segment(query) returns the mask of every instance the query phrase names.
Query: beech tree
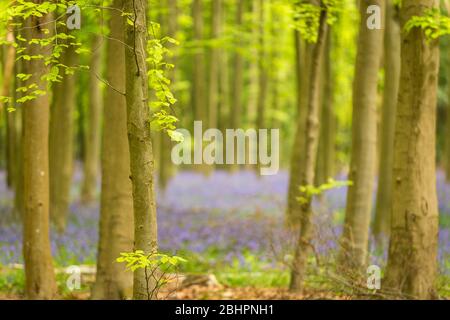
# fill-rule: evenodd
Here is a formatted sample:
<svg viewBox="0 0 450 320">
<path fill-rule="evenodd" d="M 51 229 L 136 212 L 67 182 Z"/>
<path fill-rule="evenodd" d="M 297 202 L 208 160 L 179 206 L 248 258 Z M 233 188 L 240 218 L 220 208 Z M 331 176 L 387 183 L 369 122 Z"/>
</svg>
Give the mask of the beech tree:
<svg viewBox="0 0 450 320">
<path fill-rule="evenodd" d="M 360 23 L 355 70 L 353 93 L 352 145 L 349 178 L 353 185 L 349 187 L 347 201 L 341 252 L 341 267 L 351 273 L 361 271 L 367 260 L 367 255 L 373 191 L 375 174 L 376 154 L 377 98 L 378 73 L 382 54 L 382 42 L 383 32 L 381 28 L 369 28 L 368 20 L 371 14 L 376 18 L 382 17 L 367 9 L 372 5 L 384 12 L 385 0 L 361 0 L 360 5 Z"/>
<path fill-rule="evenodd" d="M 384 62 L 385 78 L 381 126 L 381 145 L 379 165 L 379 173 L 377 199 L 375 218 L 373 226 L 373 233 L 379 239 L 389 235 L 392 203 L 392 191 L 393 175 L 392 171 L 394 147 L 395 115 L 396 111 L 400 73 L 400 36 L 401 32 L 399 23 L 398 10 L 392 1 L 386 1 L 386 15 L 384 41 Z"/>
<path fill-rule="evenodd" d="M 127 116 L 126 99 L 124 95 L 125 89 L 125 50 L 123 45 L 124 35 L 124 29 L 123 18 L 120 13 L 123 8 L 124 0 L 114 0 L 111 7 L 117 10 L 111 10 L 109 24 L 109 39 L 106 43 L 107 47 L 106 54 L 106 80 L 110 85 L 105 88 L 105 100 L 103 113 L 104 123 L 102 138 L 102 155 L 101 160 L 102 176 L 100 206 L 99 242 L 98 248 L 96 281 L 92 290 L 92 299 L 123 299 L 132 297 L 133 279 L 132 273 L 126 271 L 123 265 L 117 263 L 116 260 L 122 252 L 130 252 L 133 248 L 134 233 L 133 226 L 133 205 L 132 190 L 130 178 L 130 165 L 129 146 L 127 136 Z"/>
<path fill-rule="evenodd" d="M 304 155 L 306 122 L 306 115 L 309 93 L 309 79 L 312 51 L 314 46 L 307 41 L 303 41 L 299 30 L 294 30 L 296 57 L 296 61 L 297 101 L 296 109 L 297 117 L 290 161 L 290 170 L 287 200 L 286 217 L 286 224 L 289 226 L 298 226 L 300 222 L 301 210 L 301 205 L 297 199 L 298 195 L 298 189 L 301 184 L 301 176 L 302 164 Z"/>
<path fill-rule="evenodd" d="M 320 90 L 320 75 L 322 70 L 324 49 L 328 31 L 327 16 L 327 9 L 323 1 L 319 1 L 314 4 L 319 6 L 320 14 L 317 39 L 311 57 L 311 65 L 309 79 L 309 95 L 308 108 L 306 114 L 305 149 L 305 155 L 300 172 L 301 176 L 301 186 L 305 187 L 314 185 L 315 168 L 320 131 L 319 114 L 320 102 L 319 98 Z M 299 291 L 303 290 L 303 283 L 306 273 L 307 261 L 310 251 L 310 242 L 312 235 L 312 209 L 311 196 L 305 192 L 300 192 L 302 200 L 299 201 L 301 205 L 299 230 L 297 244 L 295 248 L 294 258 L 291 273 L 290 289 L 293 291 Z"/>
<path fill-rule="evenodd" d="M 16 174 L 17 166 L 17 159 L 16 146 L 17 140 L 16 117 L 16 113 L 8 111 L 9 106 L 1 101 L 0 102 L 0 112 L 4 113 L 6 120 L 6 138 L 7 142 L 6 147 L 7 185 L 11 188 L 14 188 L 17 182 Z M 3 59 L 3 82 L 1 91 L 3 96 L 8 96 L 11 94 L 11 90 L 15 81 L 14 77 L 15 57 L 16 50 L 13 46 L 9 46 L 7 49 Z M 14 34 L 12 30 L 8 30 L 6 37 L 6 41 L 14 42 Z"/>
<path fill-rule="evenodd" d="M 84 178 L 81 192 L 82 202 L 87 203 L 92 202 L 94 198 L 97 184 L 98 173 L 100 165 L 100 142 L 101 120 L 101 114 L 103 105 L 102 100 L 102 92 L 100 82 L 97 77 L 101 75 L 102 63 L 103 40 L 101 35 L 93 35 L 91 42 L 91 48 L 92 54 L 89 68 L 91 75 L 89 79 L 89 105 L 87 113 L 88 124 L 86 129 L 84 159 Z"/>
<path fill-rule="evenodd" d="M 49 229 L 49 125 L 50 107 L 48 94 L 44 94 L 28 101 L 23 104 L 23 172 L 24 185 L 23 187 L 24 217 L 23 249 L 25 264 L 25 286 L 27 299 L 53 299 L 56 295 L 56 284 L 50 248 Z M 51 55 L 52 46 L 48 46 L 43 49 L 39 43 L 31 44 L 32 39 L 44 40 L 51 35 L 51 30 L 39 26 L 48 24 L 52 19 L 52 14 L 45 14 L 41 16 L 31 16 L 24 21 L 25 28 L 24 37 L 28 43 L 24 53 L 30 56 L 41 54 Z M 26 85 L 36 84 L 39 90 L 45 91 L 48 83 L 41 78 L 49 71 L 43 59 L 23 60 L 24 72 L 31 75 L 25 82 Z M 43 4 L 43 0 L 34 0 L 32 4 Z"/>
<path fill-rule="evenodd" d="M 75 91 L 76 75 L 71 71 L 67 70 L 60 82 L 56 82 L 53 88 L 53 95 L 51 109 L 49 146 L 50 176 L 50 213 L 52 221 L 59 232 L 63 232 L 66 227 L 68 213 L 70 201 L 70 189 L 72 181 L 73 171 L 74 152 L 73 148 L 74 134 L 74 126 L 73 115 L 75 110 L 76 100 Z M 77 55 L 73 46 L 69 46 L 62 54 L 61 62 L 66 66 L 73 67 L 76 65 Z"/>
<path fill-rule="evenodd" d="M 222 11 L 222 0 L 214 0 L 211 2 L 212 6 L 211 11 L 212 13 L 211 40 L 216 42 L 212 44 L 210 51 L 209 80 L 208 117 L 208 122 L 207 126 L 210 128 L 217 128 L 218 126 L 219 95 L 220 59 L 220 49 L 217 43 L 221 35 L 221 31 L 222 27 L 221 23 Z"/>
<path fill-rule="evenodd" d="M 134 217 L 134 250 L 141 250 L 146 254 L 153 254 L 157 249 L 157 233 L 156 206 L 153 176 L 154 164 L 150 126 L 150 115 L 148 91 L 147 58 L 147 22 L 146 17 L 147 5 L 145 0 L 125 0 L 125 11 L 132 14 L 131 23 L 125 22 L 125 44 L 134 50 L 125 50 L 126 99 L 127 111 L 127 127 L 130 156 L 130 161 Z M 133 299 L 148 299 L 147 287 L 148 282 L 143 269 L 139 269 L 134 272 Z"/>
</svg>

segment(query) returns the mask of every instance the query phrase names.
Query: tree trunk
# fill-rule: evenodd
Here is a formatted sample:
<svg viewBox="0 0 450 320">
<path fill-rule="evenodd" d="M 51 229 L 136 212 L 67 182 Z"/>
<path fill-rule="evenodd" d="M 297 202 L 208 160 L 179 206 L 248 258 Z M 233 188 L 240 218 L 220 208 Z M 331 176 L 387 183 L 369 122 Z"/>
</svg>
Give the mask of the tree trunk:
<svg viewBox="0 0 450 320">
<path fill-rule="evenodd" d="M 296 130 L 294 138 L 290 163 L 290 171 L 288 193 L 286 217 L 286 225 L 296 229 L 299 225 L 301 213 L 301 205 L 297 199 L 299 192 L 299 188 L 301 184 L 301 177 L 302 163 L 304 158 L 306 119 L 307 108 L 308 106 L 309 84 L 310 64 L 313 45 L 305 43 L 305 47 L 302 51 L 301 44 L 302 44 L 299 32 L 295 30 L 296 59 L 297 93 L 297 117 Z"/>
<path fill-rule="evenodd" d="M 194 116 L 195 120 L 200 120 L 205 122 L 207 119 L 205 92 L 206 83 L 205 82 L 205 58 L 203 44 L 199 43 L 197 46 L 194 56 L 193 77 L 193 82 L 192 103 L 194 110 Z M 194 36 L 194 40 L 200 42 L 203 40 L 203 31 L 202 0 L 193 0 L 193 8 Z"/>
<path fill-rule="evenodd" d="M 265 16 L 266 10 L 264 0 L 260 0 L 259 7 L 259 50 L 258 59 L 259 69 L 258 92 L 257 108 L 256 129 L 263 129 L 265 124 L 266 99 L 267 93 L 268 77 L 267 64 L 266 57 L 267 59 L 266 46 L 265 23 Z"/>
<path fill-rule="evenodd" d="M 397 103 L 400 74 L 400 40 L 401 34 L 397 11 L 392 0 L 387 2 L 386 13 L 384 49 L 385 75 L 384 93 L 381 128 L 381 148 L 379 166 L 379 175 L 375 218 L 373 228 L 373 232 L 379 243 L 389 234 L 392 204 L 392 173 L 394 145 L 395 118 Z"/>
<path fill-rule="evenodd" d="M 306 123 L 304 159 L 301 170 L 301 186 L 314 185 L 314 178 L 320 130 L 319 115 L 320 105 L 319 101 L 320 89 L 320 78 L 323 61 L 323 57 L 328 28 L 327 21 L 327 11 L 323 6 L 323 1 L 316 4 L 322 6 L 317 42 L 314 46 L 311 63 L 309 89 L 309 99 L 306 119 Z M 298 240 L 295 251 L 291 274 L 290 290 L 295 291 L 302 291 L 304 278 L 306 273 L 307 261 L 310 251 L 312 231 L 312 215 L 311 200 L 308 195 L 301 194 L 302 197 L 309 198 L 306 202 L 301 204 L 301 217 Z"/>
<path fill-rule="evenodd" d="M 258 59 L 250 59 L 249 64 L 249 93 L 247 105 L 246 115 L 247 125 L 253 127 L 256 121 L 257 108 L 258 98 L 258 86 L 259 72 Z M 252 25 L 251 30 L 251 54 L 254 58 L 258 56 L 259 28 L 258 28 L 260 9 L 260 0 L 252 0 L 251 3 L 252 17 L 251 21 Z"/>
<path fill-rule="evenodd" d="M 196 121 L 202 121 L 204 127 L 208 127 L 208 109 L 206 93 L 207 87 L 205 67 L 205 50 L 203 42 L 204 35 L 203 8 L 203 0 L 193 0 L 192 5 L 192 10 L 194 34 L 194 40 L 196 43 L 195 51 L 193 59 L 192 82 L 192 90 L 191 103 L 193 108 L 194 114 L 193 120 Z M 194 165 L 195 169 L 205 174 L 209 173 L 209 168 L 206 164 Z M 190 127 L 193 128 L 193 122 Z"/>
<path fill-rule="evenodd" d="M 23 188 L 24 186 L 23 169 L 23 108 L 17 108 L 15 112 L 16 129 L 15 146 L 16 160 L 15 171 L 16 179 L 15 177 L 16 184 L 14 188 L 14 206 L 15 214 L 23 220 L 24 213 L 23 206 L 24 203 L 23 198 Z M 15 63 L 15 74 L 23 73 L 23 63 L 21 59 Z M 16 77 L 14 84 L 14 89 L 16 89 L 24 85 L 22 81 Z M 16 101 L 21 97 L 21 93 L 14 90 L 13 95 L 14 101 Z"/>
<path fill-rule="evenodd" d="M 56 294 L 56 286 L 55 277 L 51 254 L 49 234 L 49 160 L 48 156 L 49 118 L 49 102 L 48 94 L 27 102 L 23 106 L 23 140 L 24 204 L 24 220 L 23 249 L 25 265 L 25 291 L 28 299 L 53 299 Z M 36 83 L 40 90 L 47 91 L 47 83 L 40 78 L 49 71 L 42 59 L 33 59 L 24 62 L 24 71 L 32 75 L 26 84 Z M 51 15 L 46 15 L 42 17 L 29 17 L 25 23 L 26 29 L 24 34 L 27 41 L 34 39 L 43 39 L 48 37 L 43 28 L 36 27 L 48 24 L 51 19 Z M 51 55 L 51 47 L 46 49 L 37 44 L 27 45 L 25 53 L 31 56 L 40 54 Z M 36 0 L 33 3 L 41 3 L 44 1 Z"/>
<path fill-rule="evenodd" d="M 334 79 L 333 70 L 331 64 L 331 48 L 332 32 L 329 30 L 327 37 L 324 59 L 324 67 L 322 83 L 323 97 L 321 104 L 322 105 L 320 119 L 321 117 L 321 129 L 318 155 L 316 173 L 316 185 L 319 186 L 327 182 L 328 178 L 333 178 L 334 174 L 335 154 L 335 130 L 336 120 L 333 106 L 334 96 L 333 98 Z"/>
<path fill-rule="evenodd" d="M 83 202 L 86 203 L 92 202 L 95 198 L 99 167 L 100 143 L 101 121 L 102 99 L 102 92 L 99 81 L 96 75 L 101 75 L 102 57 L 102 44 L 103 40 L 100 35 L 94 35 L 91 45 L 92 51 L 90 66 L 91 75 L 89 79 L 89 105 L 87 118 L 87 127 L 85 141 L 84 164 L 84 178 L 81 197 Z"/>
<path fill-rule="evenodd" d="M 230 73 L 229 56 L 226 50 L 222 49 L 219 58 L 219 75 L 220 79 L 219 84 L 219 97 L 218 112 L 217 127 L 221 132 L 225 132 L 229 125 L 230 109 Z M 226 21 L 224 14 L 227 12 L 225 10 L 221 10 L 221 21 Z M 231 166 L 225 164 L 224 169 L 230 170 Z M 227 143 L 225 135 L 223 139 L 223 144 L 226 145 Z M 224 160 L 226 158 L 226 148 L 223 153 Z"/>
<path fill-rule="evenodd" d="M 230 128 L 236 129 L 240 127 L 241 114 L 242 110 L 242 90 L 244 85 L 243 78 L 243 70 L 244 62 L 243 57 L 239 50 L 237 50 L 234 56 L 233 67 L 234 71 L 233 88 L 233 98 L 232 110 L 230 120 Z M 240 31 L 242 27 L 243 22 L 244 6 L 245 5 L 244 0 L 238 0 L 238 5 L 236 13 L 236 27 Z M 243 45 L 239 45 L 242 41 L 237 40 L 238 43 L 237 46 L 240 47 Z"/>
<path fill-rule="evenodd" d="M 450 183 L 450 133 L 450 69 L 449 67 L 448 76 L 449 80 L 448 81 L 449 85 L 448 92 L 448 97 L 449 95 L 448 101 L 446 123 L 446 132 L 447 130 L 445 141 L 446 149 L 446 151 L 445 158 L 446 156 L 445 163 L 446 182 Z"/>
<path fill-rule="evenodd" d="M 70 200 L 70 193 L 73 171 L 73 161 L 74 123 L 73 116 L 76 105 L 76 75 L 64 75 L 62 81 L 54 84 L 53 93 L 53 99 L 51 108 L 50 131 L 50 138 L 49 143 L 50 151 L 49 155 L 50 165 L 50 213 L 52 221 L 60 233 L 65 230 Z M 62 59 L 63 64 L 73 67 L 76 63 L 77 55 L 72 45 L 64 51 Z M 61 72 L 65 71 L 61 68 Z"/>
<path fill-rule="evenodd" d="M 0 101 L 0 112 L 4 112 L 6 116 L 6 148 L 7 182 L 8 187 L 14 189 L 15 185 L 17 157 L 16 156 L 16 122 L 15 118 L 16 114 L 15 112 L 10 112 L 7 110 L 9 106 Z M 3 60 L 4 64 L 2 90 L 2 95 L 7 97 L 11 96 L 11 89 L 14 79 L 15 56 L 16 50 L 12 45 L 8 45 Z M 14 42 L 14 35 L 12 31 L 8 31 L 6 37 L 6 41 L 10 42 Z"/>
<path fill-rule="evenodd" d="M 218 116 L 219 94 L 219 84 L 220 58 L 220 49 L 217 44 L 217 42 L 220 38 L 222 29 L 221 31 L 222 0 L 212 0 L 212 14 L 211 39 L 213 42 L 212 46 L 210 50 L 209 85 L 209 104 L 208 108 L 209 114 L 207 128 L 217 128 L 218 124 Z"/>
<path fill-rule="evenodd" d="M 244 80 L 243 76 L 244 68 L 244 60 L 239 48 L 242 47 L 242 42 L 240 39 L 236 39 L 236 51 L 234 55 L 233 65 L 234 77 L 232 87 L 232 101 L 230 117 L 230 121 L 229 128 L 234 129 L 240 128 L 243 108 L 242 103 L 242 91 L 244 87 Z M 244 5 L 245 5 L 244 0 L 237 0 L 236 23 L 236 29 L 240 32 L 243 25 Z M 237 161 L 232 165 L 232 169 L 235 170 L 238 168 Z M 235 143 L 234 148 L 234 155 L 237 155 L 237 146 Z"/>
<path fill-rule="evenodd" d="M 447 109 L 446 124 L 446 128 L 445 149 L 445 158 L 444 160 L 446 179 L 447 182 L 450 183 L 450 132 L 450 67 L 448 67 L 447 75 L 447 79 L 448 101 Z M 450 1 L 446 0 L 444 3 L 447 11 L 447 15 L 450 15 Z"/>
<path fill-rule="evenodd" d="M 130 177 L 130 165 L 129 148 L 127 136 L 126 107 L 126 100 L 124 96 L 114 90 L 125 92 L 125 50 L 122 43 L 124 38 L 123 25 L 123 19 L 119 11 L 112 11 L 110 21 L 110 38 L 120 41 L 111 40 L 107 42 L 106 67 L 106 79 L 112 87 L 105 87 L 104 129 L 103 127 L 101 164 L 102 172 L 100 220 L 100 233 L 98 249 L 97 270 L 96 281 L 92 291 L 92 299 L 122 299 L 131 298 L 133 285 L 131 272 L 126 271 L 123 265 L 116 262 L 116 258 L 123 252 L 130 252 L 133 248 L 133 213 L 132 190 Z M 112 7 L 123 10 L 123 0 L 114 0 Z"/>
<path fill-rule="evenodd" d="M 384 9 L 384 0 L 362 0 L 360 4 L 360 31 L 358 41 L 358 51 L 356 61 L 353 91 L 353 117 L 351 162 L 350 166 L 349 179 L 353 184 L 348 190 L 346 212 L 340 258 L 340 264 L 344 271 L 349 271 L 353 276 L 353 271 L 362 271 L 367 259 L 368 237 L 371 214 L 376 161 L 377 91 L 378 72 L 381 60 L 383 34 L 382 30 L 370 30 L 367 26 L 367 8 L 374 4 Z"/>
<path fill-rule="evenodd" d="M 170 137 L 169 138 L 166 132 L 159 132 L 160 137 L 159 152 L 159 177 L 158 182 L 160 187 L 162 191 L 164 191 L 170 178 L 173 173 L 173 168 L 171 160 L 171 149 L 172 143 Z M 177 19 L 178 13 L 177 0 L 168 0 L 167 7 L 168 5 L 167 28 L 167 33 L 169 37 L 175 38 L 177 33 L 178 27 Z M 176 63 L 175 50 L 177 49 L 173 46 L 169 47 L 175 55 L 168 59 L 168 63 L 175 65 Z M 169 73 L 168 77 L 171 83 L 175 83 L 176 73 L 173 69 L 168 72 Z"/>
<path fill-rule="evenodd" d="M 258 94 L 257 99 L 256 130 L 265 129 L 266 102 L 268 89 L 268 80 L 267 59 L 266 36 L 265 28 L 266 20 L 266 6 L 264 0 L 259 0 L 259 19 L 258 24 L 259 28 L 258 37 L 259 41 L 258 52 Z M 265 141 L 258 141 L 257 151 L 259 155 L 259 149 L 261 144 L 268 143 Z M 254 168 L 259 172 L 260 170 L 260 165 L 259 160 Z"/>
<path fill-rule="evenodd" d="M 429 41 L 422 30 L 415 28 L 408 33 L 402 32 L 400 89 L 397 110 L 394 149 L 394 173 L 393 204 L 390 247 L 384 287 L 396 291 L 410 298 L 430 299 L 436 297 L 437 253 L 438 239 L 438 210 L 436 185 L 435 144 L 436 114 L 439 56 L 439 45 L 437 40 Z M 403 0 L 400 15 L 402 27 L 412 16 L 423 16 L 427 10 L 438 8 L 438 0 Z"/>
<path fill-rule="evenodd" d="M 146 0 L 125 0 L 125 12 L 134 12 L 134 26 L 125 23 L 125 43 L 135 50 L 125 50 L 126 84 L 127 121 L 133 199 L 134 215 L 134 234 L 135 240 L 134 249 L 143 251 L 147 254 L 154 253 L 157 249 L 157 232 L 156 201 L 154 193 L 154 186 L 153 175 L 154 163 L 150 130 L 150 112 L 148 104 L 148 87 L 146 57 L 147 32 L 146 21 Z M 143 269 L 134 271 L 133 299 L 148 299 L 147 283 Z"/>
<path fill-rule="evenodd" d="M 228 127 L 229 123 L 228 119 L 230 118 L 230 76 L 229 69 L 230 71 L 229 60 L 229 55 L 225 51 L 220 54 L 220 99 L 218 116 L 218 127 L 223 133 Z"/>
</svg>

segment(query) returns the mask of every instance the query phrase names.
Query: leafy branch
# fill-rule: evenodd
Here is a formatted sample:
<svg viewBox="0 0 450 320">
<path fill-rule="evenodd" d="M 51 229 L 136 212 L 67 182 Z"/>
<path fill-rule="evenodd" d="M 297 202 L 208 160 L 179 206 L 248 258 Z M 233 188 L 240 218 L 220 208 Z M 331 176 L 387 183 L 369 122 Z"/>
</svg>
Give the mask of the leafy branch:
<svg viewBox="0 0 450 320">
<path fill-rule="evenodd" d="M 427 39 L 427 40 L 431 41 L 439 38 L 442 36 L 450 34 L 450 18 L 442 14 L 438 8 L 434 8 L 426 11 L 423 16 L 414 16 L 405 24 L 404 28 L 405 32 L 409 33 L 412 29 L 417 28 L 421 29 L 424 33 Z"/>
<path fill-rule="evenodd" d="M 302 205 L 309 203 L 314 196 L 320 195 L 327 191 L 334 189 L 343 187 L 352 186 L 354 182 L 348 181 L 337 181 L 331 178 L 327 182 L 317 187 L 312 185 L 300 186 L 299 189 L 301 196 L 296 198 Z"/>
<path fill-rule="evenodd" d="M 139 269 L 143 269 L 145 273 L 147 298 L 149 300 L 158 298 L 158 293 L 162 287 L 163 287 L 173 280 L 173 279 L 167 276 L 170 273 L 176 272 L 179 265 L 188 261 L 181 257 L 175 255 L 171 256 L 155 252 L 146 255 L 143 250 L 137 250 L 133 252 L 120 253 L 120 257 L 115 260 L 120 263 L 126 263 L 126 269 L 133 272 Z"/>
</svg>

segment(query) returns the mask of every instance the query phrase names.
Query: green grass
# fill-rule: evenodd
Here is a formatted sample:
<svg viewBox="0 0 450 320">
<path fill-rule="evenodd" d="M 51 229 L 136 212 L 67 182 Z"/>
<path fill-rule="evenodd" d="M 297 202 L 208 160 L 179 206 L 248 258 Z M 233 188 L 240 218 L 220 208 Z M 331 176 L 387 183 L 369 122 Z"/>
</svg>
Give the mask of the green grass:
<svg viewBox="0 0 450 320">
<path fill-rule="evenodd" d="M 278 287 L 287 287 L 289 283 L 289 273 L 286 271 L 252 272 L 242 272 L 237 271 L 233 272 L 218 272 L 216 275 L 220 283 L 232 287 L 242 287 L 246 286 L 255 287 L 267 288 Z"/>
</svg>

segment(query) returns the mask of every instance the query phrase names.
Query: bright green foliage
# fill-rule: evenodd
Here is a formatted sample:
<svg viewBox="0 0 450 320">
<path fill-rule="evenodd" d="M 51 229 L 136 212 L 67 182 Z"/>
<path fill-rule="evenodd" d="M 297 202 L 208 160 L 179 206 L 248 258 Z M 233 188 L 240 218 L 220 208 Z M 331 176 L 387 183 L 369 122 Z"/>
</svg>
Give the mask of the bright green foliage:
<svg viewBox="0 0 450 320">
<path fill-rule="evenodd" d="M 301 2 L 294 5 L 294 16 L 293 14 L 295 28 L 299 31 L 301 35 L 304 40 L 310 43 L 315 43 L 317 40 L 319 24 L 320 15 L 322 10 L 327 10 L 327 23 L 331 25 L 336 22 L 339 12 L 343 10 L 344 4 L 341 0 L 324 0 L 323 3 L 324 7 L 322 7 L 306 3 Z"/>
<path fill-rule="evenodd" d="M 394 7 L 395 6 L 397 7 L 400 8 L 402 4 L 402 0 L 393 0 Z"/>
<path fill-rule="evenodd" d="M 304 204 L 309 203 L 312 197 L 320 195 L 325 192 L 334 189 L 343 187 L 350 186 L 353 184 L 351 181 L 337 181 L 331 178 L 326 183 L 316 187 L 312 185 L 300 186 L 299 189 L 302 195 L 303 196 L 297 197 L 297 200 L 302 204 Z"/>
<path fill-rule="evenodd" d="M 139 269 L 144 270 L 144 273 L 146 282 L 147 300 L 158 299 L 158 293 L 161 288 L 177 278 L 177 271 L 180 264 L 188 261 L 183 258 L 178 256 L 171 256 L 155 252 L 146 255 L 143 250 L 135 250 L 137 251 L 121 253 L 119 258 L 116 259 L 117 262 L 122 262 L 126 263 L 126 268 L 133 272 Z"/>
<path fill-rule="evenodd" d="M 86 43 L 90 42 L 88 34 L 105 31 L 91 22 L 99 18 L 94 16 L 103 8 L 90 1 L 70 1 L 62 0 L 57 3 L 48 1 L 38 4 L 25 0 L 21 0 L 11 3 L 0 17 L 0 25 L 8 25 L 19 30 L 23 27 L 24 20 L 32 16 L 41 17 L 47 14 L 53 14 L 56 18 L 43 29 L 46 34 L 55 33 L 43 39 L 32 39 L 28 42 L 20 33 L 16 34 L 15 42 L 0 41 L 0 45 L 12 45 L 16 48 L 17 60 L 43 59 L 46 66 L 50 66 L 49 71 L 41 78 L 50 85 L 54 82 L 62 81 L 63 74 L 72 74 L 78 69 L 88 69 L 88 66 L 67 66 L 60 62 L 63 51 L 72 46 L 75 47 L 76 54 L 80 54 L 88 51 L 77 38 Z M 167 44 L 178 44 L 176 40 L 169 37 L 160 37 L 160 24 L 149 22 L 149 40 L 147 45 L 149 69 L 148 73 L 149 81 L 149 86 L 153 93 L 155 98 L 151 99 L 150 106 L 153 112 L 151 121 L 156 129 L 166 131 L 173 141 L 182 141 L 183 136 L 175 132 L 175 123 L 179 120 L 170 112 L 176 100 L 170 89 L 170 81 L 166 75 L 166 71 L 172 69 L 173 65 L 165 62 L 164 58 L 172 53 L 167 47 Z M 65 21 L 60 17 L 64 17 L 68 7 L 78 5 L 83 12 L 84 19 L 90 22 L 83 28 L 83 32 L 76 33 L 77 37 L 59 30 L 65 30 Z M 20 104 L 46 94 L 46 91 L 38 90 L 37 84 L 32 83 L 19 87 L 16 91 L 22 93 L 21 97 L 14 102 Z M 31 56 L 24 53 L 30 44 L 51 48 L 51 55 L 41 55 Z M 126 17 L 129 24 L 133 25 L 132 13 L 123 12 L 122 16 Z M 32 76 L 27 74 L 18 74 L 17 78 L 25 82 Z M 12 97 L 0 97 L 2 101 L 11 105 L 13 101 Z M 14 106 L 7 109 L 14 110 Z"/>
<path fill-rule="evenodd" d="M 299 31 L 301 36 L 309 43 L 315 43 L 317 40 L 319 20 L 320 16 L 321 8 L 315 5 L 303 3 L 295 6 L 294 14 L 294 18 L 295 28 Z"/>
<path fill-rule="evenodd" d="M 441 14 L 439 9 L 435 9 L 427 10 L 423 16 L 414 16 L 406 23 L 404 28 L 406 32 L 410 32 L 414 28 L 419 28 L 423 30 L 425 35 L 429 41 L 434 40 L 442 36 L 450 34 L 450 18 Z"/>
<path fill-rule="evenodd" d="M 325 6 L 328 13 L 327 18 L 327 22 L 329 25 L 333 25 L 337 20 L 339 15 L 344 9 L 346 5 L 343 0 L 323 0 Z"/>
<path fill-rule="evenodd" d="M 34 59 L 39 60 L 43 60 L 46 66 L 51 66 L 48 73 L 44 74 L 41 79 L 50 85 L 53 82 L 59 82 L 62 78 L 62 74 L 73 74 L 77 68 L 86 68 L 82 66 L 68 66 L 61 63 L 60 60 L 62 53 L 69 47 L 76 47 L 76 52 L 82 44 L 76 41 L 76 37 L 70 34 L 58 31 L 65 28 L 65 21 L 62 19 L 53 19 L 51 23 L 42 27 L 42 31 L 46 34 L 55 33 L 50 36 L 42 39 L 32 39 L 28 41 L 19 33 L 24 27 L 24 21 L 30 17 L 42 17 L 45 15 L 52 14 L 56 17 L 61 17 L 65 15 L 66 9 L 76 3 L 73 1 L 62 0 L 57 3 L 47 1 L 40 4 L 23 0 L 19 0 L 10 3 L 0 15 L 0 25 L 7 26 L 15 29 L 15 42 L 0 41 L 0 45 L 13 45 L 16 49 L 16 61 L 22 60 L 29 61 Z M 21 97 L 14 102 L 17 104 L 21 104 L 46 94 L 48 92 L 38 89 L 37 83 L 31 83 L 16 89 L 16 92 L 22 93 Z M 32 56 L 25 54 L 27 47 L 31 45 L 38 45 L 44 48 L 51 48 L 51 54 L 45 56 L 40 54 Z M 31 76 L 30 74 L 18 74 L 17 78 L 22 81 L 28 80 Z M 1 96 L 2 101 L 11 105 L 13 98 Z M 8 110 L 13 111 L 15 106 L 10 106 Z"/>
<path fill-rule="evenodd" d="M 138 269 L 155 268 L 167 270 L 173 269 L 173 268 L 178 266 L 182 263 L 187 262 L 184 258 L 177 256 L 171 256 L 159 253 L 154 253 L 146 254 L 141 250 L 135 250 L 137 251 L 126 253 L 121 253 L 119 258 L 115 260 L 120 263 L 125 262 L 127 269 L 133 272 Z"/>
<path fill-rule="evenodd" d="M 150 106 L 153 111 L 152 119 L 152 123 L 157 130 L 164 130 L 175 141 L 182 142 L 182 135 L 177 134 L 174 130 L 176 129 L 175 124 L 178 120 L 175 116 L 169 114 L 172 107 L 177 101 L 170 89 L 170 82 L 165 72 L 175 67 L 164 60 L 166 56 L 172 53 L 167 47 L 168 43 L 176 45 L 179 43 L 174 39 L 169 37 L 159 37 L 160 29 L 160 25 L 150 21 L 150 37 L 147 45 L 149 69 L 148 73 L 149 79 L 149 85 L 154 94 L 155 99 L 150 102 Z"/>
</svg>

